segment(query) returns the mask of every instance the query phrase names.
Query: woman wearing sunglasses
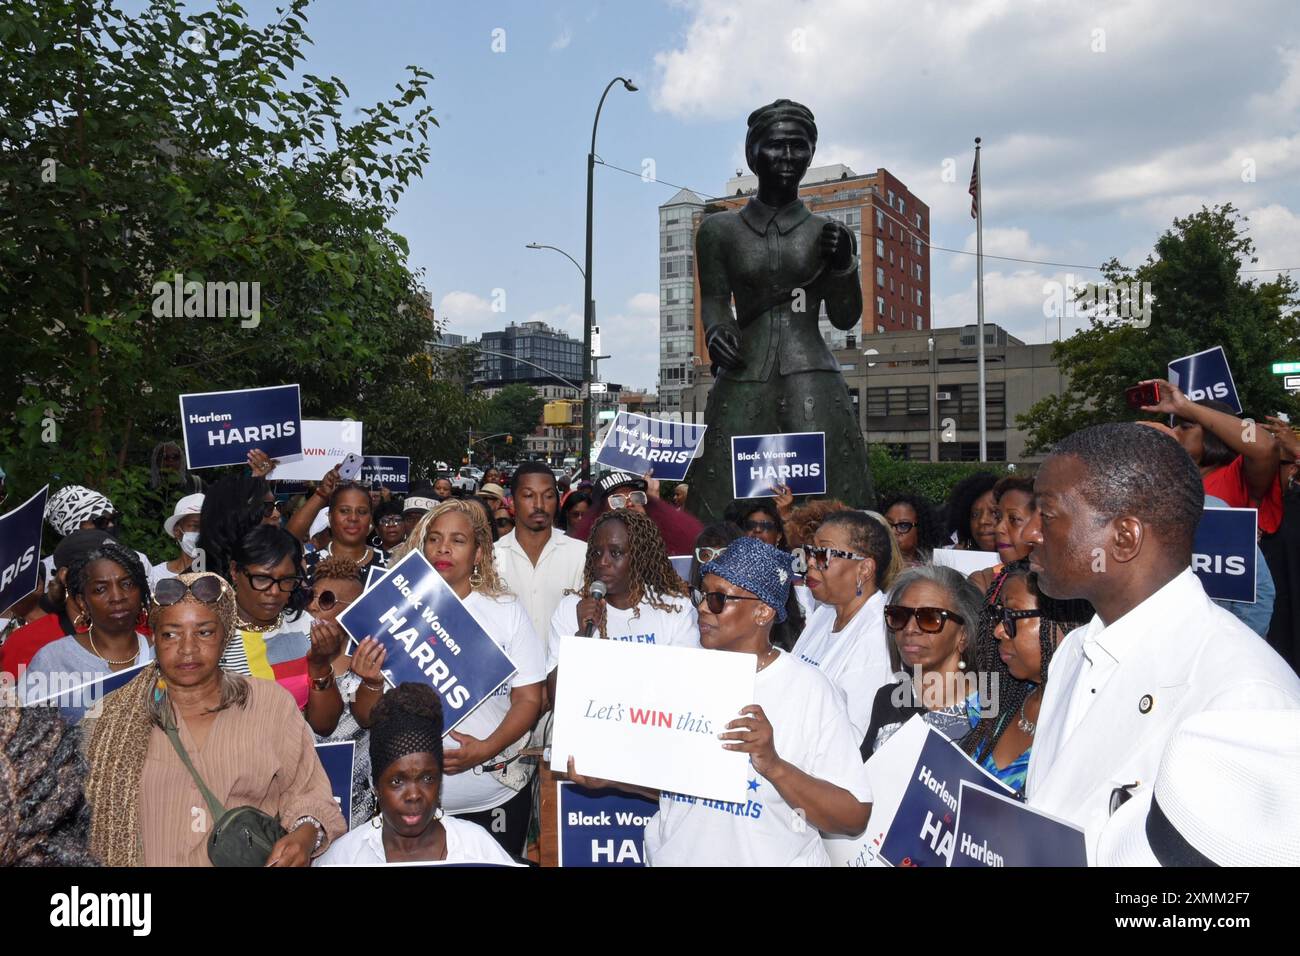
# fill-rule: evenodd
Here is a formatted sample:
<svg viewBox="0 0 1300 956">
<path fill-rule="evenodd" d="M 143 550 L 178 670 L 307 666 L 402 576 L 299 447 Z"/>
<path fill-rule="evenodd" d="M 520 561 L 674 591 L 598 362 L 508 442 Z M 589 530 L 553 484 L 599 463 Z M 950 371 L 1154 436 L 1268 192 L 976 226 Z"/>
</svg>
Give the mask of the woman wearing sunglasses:
<svg viewBox="0 0 1300 956">
<path fill-rule="evenodd" d="M 1009 565 L 996 600 L 986 610 L 986 617 L 993 622 L 991 638 L 981 640 L 977 655 L 977 670 L 992 675 L 989 686 L 997 690 L 996 709 L 983 716 L 978 694 L 968 710 L 972 731 L 963 738 L 960 747 L 992 774 L 1023 795 L 1032 745 L 1052 655 L 1067 632 L 1090 621 L 1094 612 L 1085 601 L 1056 601 L 1040 593 L 1037 578 L 1024 564 Z"/>
<path fill-rule="evenodd" d="M 818 603 L 794 649 L 799 659 L 821 670 L 843 696 L 854 731 L 860 738 L 868 726 L 877 689 L 889 683 L 892 673 L 883 620 L 885 597 L 881 590 L 886 584 L 893 554 L 890 530 L 882 522 L 864 512 L 844 511 L 831 514 L 817 527 L 812 543 L 796 550 L 796 569 L 805 568 L 805 584 Z"/>
<path fill-rule="evenodd" d="M 331 666 L 341 694 L 348 703 L 333 734 L 317 737 L 317 743 L 355 741 L 350 827 L 356 827 L 370 820 L 375 813 L 375 795 L 370 783 L 371 766 L 369 756 L 367 727 L 371 724 L 371 711 L 385 692 L 385 684 L 381 669 L 386 656 L 386 650 L 373 638 L 365 637 L 352 654 L 346 653 L 345 643 L 341 642 L 331 661 Z M 318 563 L 307 609 L 316 621 L 333 621 L 362 594 L 364 570 L 351 561 L 339 558 L 328 558 Z"/>
<path fill-rule="evenodd" d="M 441 799 L 446 812 L 484 827 L 509 855 L 522 855 L 530 816 L 532 766 L 517 759 L 541 711 L 545 675 L 543 650 L 523 603 L 510 591 L 497 572 L 489 516 L 480 498 L 443 501 L 422 518 L 404 545 L 394 555 L 397 560 L 418 547 L 476 621 L 517 668 L 513 676 L 467 716 L 446 738 Z"/>
<path fill-rule="evenodd" d="M 890 656 L 897 682 L 880 687 L 874 698 L 869 726 L 860 748 L 864 761 L 909 719 L 917 713 L 951 740 L 960 740 L 969 732 L 968 701 L 974 682 L 974 644 L 982 603 L 980 592 L 958 572 L 948 567 L 928 566 L 906 570 L 893 585 L 884 609 L 884 621 L 890 637 Z"/>
<path fill-rule="evenodd" d="M 344 641 L 343 629 L 332 620 L 316 621 L 302 613 L 308 597 L 302 564 L 302 546 L 291 534 L 280 528 L 258 524 L 235 545 L 226 571 L 235 593 L 237 634 L 222 653 L 221 666 L 232 673 L 274 681 L 290 692 L 316 734 L 332 735 L 342 714 L 344 705 L 330 662 Z"/>
<path fill-rule="evenodd" d="M 153 652 L 145 630 L 141 612 L 149 595 L 146 571 L 133 552 L 108 539 L 73 562 L 67 572 L 67 594 L 81 609 L 73 625 L 86 630 L 64 636 L 39 649 L 21 676 L 20 699 L 28 705 L 113 672 L 132 668 L 153 660 Z M 80 719 L 91 702 L 75 701 L 63 710 L 71 722 Z"/>
<path fill-rule="evenodd" d="M 270 683 L 225 672 L 219 664 L 224 648 L 234 637 L 237 613 L 232 588 L 214 573 L 186 573 L 160 582 L 149 614 L 158 660 L 104 701 L 102 714 L 92 723 L 87 750 L 90 768 L 84 791 L 92 808 L 90 846 L 106 866 L 211 866 L 206 843 L 216 819 L 178 750 L 184 750 L 196 773 L 223 809 L 251 806 L 274 818 L 287 833 L 263 848 L 265 866 L 304 866 L 347 830 L 314 749 L 314 740 L 287 694 Z"/>
<path fill-rule="evenodd" d="M 597 517 L 588 544 L 581 591 L 566 591 L 551 619 L 547 656 L 548 688 L 554 698 L 561 639 L 565 635 L 587 634 L 605 639 L 635 643 L 695 647 L 700 646 L 695 613 L 687 597 L 688 589 L 672 565 L 655 524 L 644 514 L 624 510 L 607 512 Z M 592 594 L 592 587 L 597 581 L 604 586 L 604 598 Z"/>
<path fill-rule="evenodd" d="M 894 494 L 884 500 L 880 509 L 894 534 L 905 564 L 909 567 L 917 567 L 929 563 L 933 549 L 943 543 L 943 535 L 930 502 L 921 496 L 909 494 Z"/>
<path fill-rule="evenodd" d="M 790 556 L 753 538 L 741 537 L 703 568 L 702 586 L 693 592 L 699 615 L 700 642 L 703 648 L 753 656 L 755 669 L 754 704 L 747 706 L 719 733 L 722 748 L 748 753 L 751 765 L 745 803 L 721 803 L 680 794 L 625 787 L 659 799 L 659 811 L 645 828 L 646 863 L 661 866 L 829 866 L 820 834 L 857 834 L 867 827 L 872 794 L 854 733 L 835 688 L 814 668 L 772 646 L 771 627 L 784 616 L 792 572 Z M 607 782 L 576 777 L 577 769 L 569 758 L 569 776 L 582 786 L 606 786 Z"/>
</svg>

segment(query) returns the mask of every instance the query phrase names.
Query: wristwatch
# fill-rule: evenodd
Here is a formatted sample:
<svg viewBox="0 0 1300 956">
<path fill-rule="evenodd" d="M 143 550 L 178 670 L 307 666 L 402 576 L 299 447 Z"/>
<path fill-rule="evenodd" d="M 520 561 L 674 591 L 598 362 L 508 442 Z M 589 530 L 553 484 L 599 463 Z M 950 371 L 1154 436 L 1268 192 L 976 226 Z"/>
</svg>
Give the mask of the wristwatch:
<svg viewBox="0 0 1300 956">
<path fill-rule="evenodd" d="M 325 676 L 318 678 L 311 678 L 311 686 L 318 691 L 326 691 L 336 683 L 336 677 L 332 671 Z"/>
</svg>

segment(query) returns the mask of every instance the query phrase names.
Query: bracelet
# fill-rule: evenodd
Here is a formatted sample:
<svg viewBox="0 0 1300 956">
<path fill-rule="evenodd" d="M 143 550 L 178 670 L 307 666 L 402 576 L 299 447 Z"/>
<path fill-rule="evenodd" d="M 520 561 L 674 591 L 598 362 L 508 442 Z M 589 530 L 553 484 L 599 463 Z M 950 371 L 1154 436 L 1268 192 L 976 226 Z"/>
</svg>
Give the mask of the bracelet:
<svg viewBox="0 0 1300 956">
<path fill-rule="evenodd" d="M 293 825 L 289 828 L 288 832 L 293 833 L 303 825 L 309 823 L 315 827 L 317 834 L 315 842 L 308 856 L 314 856 L 320 849 L 325 838 L 325 832 L 322 824 L 313 817 L 309 815 L 304 815 L 296 820 Z"/>
<path fill-rule="evenodd" d="M 377 693 L 383 693 L 385 689 L 385 684 L 381 681 L 376 685 L 369 682 L 363 679 L 360 684 L 367 689 Z"/>
<path fill-rule="evenodd" d="M 312 688 L 319 691 L 327 691 L 332 686 L 336 685 L 337 681 L 336 675 L 331 671 L 328 675 L 317 678 L 311 678 L 309 674 L 310 683 Z"/>
</svg>

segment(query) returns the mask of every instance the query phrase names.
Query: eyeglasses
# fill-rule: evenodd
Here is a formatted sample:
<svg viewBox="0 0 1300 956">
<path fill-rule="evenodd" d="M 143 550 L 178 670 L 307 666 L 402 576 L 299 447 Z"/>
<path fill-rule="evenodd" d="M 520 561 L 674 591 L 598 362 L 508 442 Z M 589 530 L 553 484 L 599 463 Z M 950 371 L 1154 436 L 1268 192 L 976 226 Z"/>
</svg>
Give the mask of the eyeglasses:
<svg viewBox="0 0 1300 956">
<path fill-rule="evenodd" d="M 759 601 L 761 598 L 727 594 L 722 592 L 706 592 L 692 586 L 691 593 L 694 606 L 699 607 L 701 603 L 705 603 L 709 611 L 715 615 L 722 613 L 728 601 L 741 600 L 748 600 Z"/>
<path fill-rule="evenodd" d="M 829 567 L 829 558 L 839 558 L 858 561 L 866 560 L 865 556 L 843 550 L 806 545 L 800 548 L 795 549 L 796 569 L 801 567 L 806 570 L 810 565 L 824 571 Z"/>
<path fill-rule="evenodd" d="M 304 580 L 298 576 L 289 576 L 278 578 L 264 574 L 253 574 L 241 569 L 240 573 L 246 577 L 250 585 L 255 591 L 264 592 L 276 587 L 282 592 L 293 593 L 304 586 Z"/>
<path fill-rule="evenodd" d="M 1043 613 L 1041 609 L 1034 609 L 1016 610 L 1008 608 L 1003 605 L 997 604 L 990 606 L 989 611 L 995 625 L 1000 621 L 1003 625 L 1009 638 L 1014 640 L 1016 636 L 1016 621 L 1031 618 L 1041 617 Z"/>
<path fill-rule="evenodd" d="M 378 521 L 378 527 L 396 527 L 404 525 L 405 521 L 404 517 L 400 515 L 386 515 Z"/>
<path fill-rule="evenodd" d="M 121 515 L 117 513 L 109 513 L 91 519 L 94 528 L 98 530 L 105 530 L 116 529 L 120 522 Z"/>
<path fill-rule="evenodd" d="M 697 562 L 702 565 L 711 562 L 725 552 L 726 546 L 717 547 L 699 546 L 694 549 L 694 555 Z"/>
<path fill-rule="evenodd" d="M 910 533 L 916 527 L 916 523 L 909 521 L 902 521 L 890 524 L 896 534 L 901 536 Z"/>
<path fill-rule="evenodd" d="M 965 625 L 964 617 L 942 608 L 930 607 L 911 607 L 900 605 L 887 605 L 884 610 L 884 619 L 888 628 L 893 631 L 902 631 L 914 615 L 919 629 L 926 633 L 937 633 L 942 631 L 948 620 L 953 620 L 960 624 Z"/>
<path fill-rule="evenodd" d="M 611 495 L 607 500 L 611 509 L 617 510 L 626 508 L 631 504 L 645 506 L 648 500 L 646 493 L 641 491 L 634 491 L 627 494 Z"/>
<path fill-rule="evenodd" d="M 154 586 L 152 593 L 153 603 L 158 606 L 172 606 L 182 601 L 187 593 L 192 594 L 201 603 L 212 604 L 219 600 L 223 590 L 221 580 L 214 575 L 204 575 L 187 584 L 178 578 L 167 578 L 160 581 Z"/>
<path fill-rule="evenodd" d="M 333 591 L 324 588 L 324 590 L 312 592 L 312 601 L 321 611 L 330 611 L 337 605 L 345 607 L 350 605 L 351 601 L 341 601 Z"/>
<path fill-rule="evenodd" d="M 262 511 L 263 517 L 269 517 L 280 509 L 280 505 L 278 501 L 266 501 L 262 503 Z"/>
<path fill-rule="evenodd" d="M 778 525 L 774 522 L 770 520 L 760 520 L 753 519 L 745 521 L 743 527 L 747 533 L 763 533 L 772 532 L 778 530 Z"/>
</svg>

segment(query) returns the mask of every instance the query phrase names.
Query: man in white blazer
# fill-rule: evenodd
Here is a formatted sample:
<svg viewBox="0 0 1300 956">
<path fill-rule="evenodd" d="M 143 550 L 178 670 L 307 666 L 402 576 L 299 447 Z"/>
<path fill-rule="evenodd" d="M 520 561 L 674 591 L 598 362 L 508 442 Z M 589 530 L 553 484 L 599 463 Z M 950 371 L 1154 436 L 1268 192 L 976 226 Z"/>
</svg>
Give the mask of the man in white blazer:
<svg viewBox="0 0 1300 956">
<path fill-rule="evenodd" d="M 1052 658 L 1031 754 L 1026 788 L 1029 805 L 1084 827 L 1090 863 L 1095 861 L 1098 836 L 1110 814 L 1131 796 L 1150 792 L 1167 741 L 1186 717 L 1207 710 L 1300 709 L 1300 679 L 1266 643 L 1230 613 L 1213 604 L 1190 568 L 1193 538 L 1204 504 L 1203 482 L 1195 464 L 1174 438 L 1132 423 L 1114 423 L 1080 430 L 1057 445 L 1034 479 L 1037 511 L 1024 533 L 1035 544 L 1029 562 L 1044 592 L 1059 599 L 1087 599 L 1098 612 L 1091 622 L 1066 636 Z"/>
</svg>

